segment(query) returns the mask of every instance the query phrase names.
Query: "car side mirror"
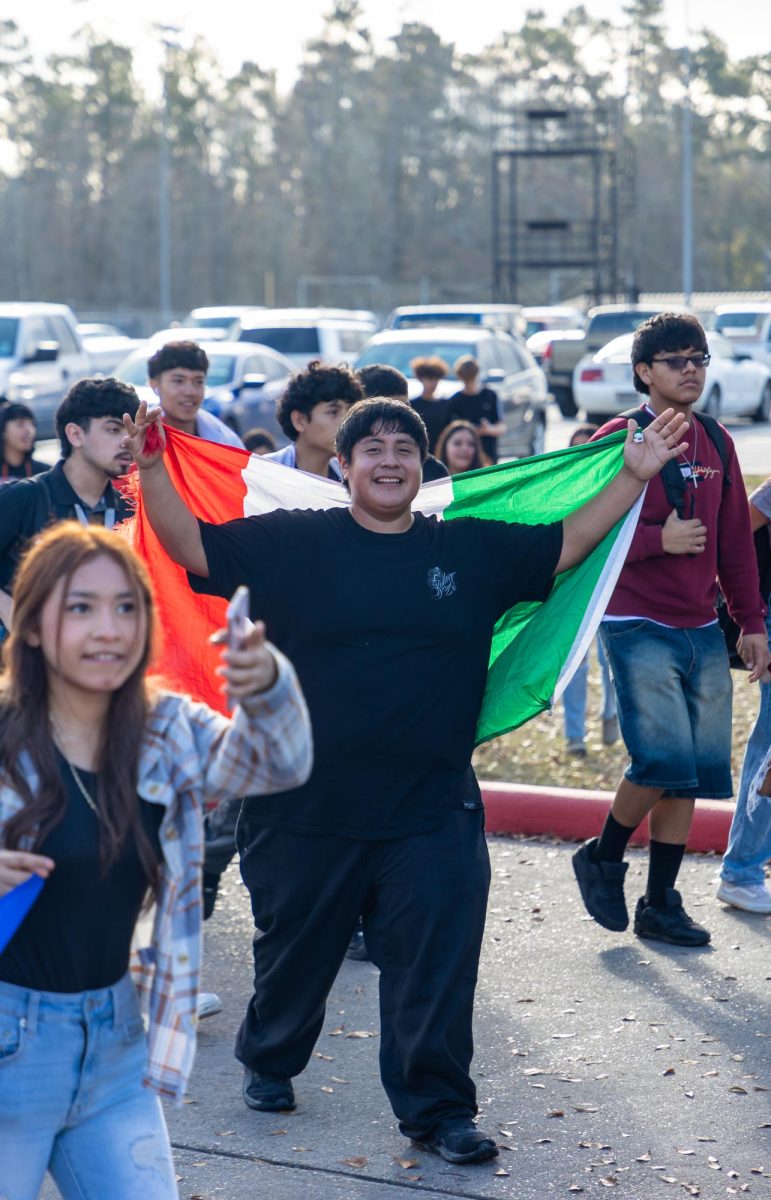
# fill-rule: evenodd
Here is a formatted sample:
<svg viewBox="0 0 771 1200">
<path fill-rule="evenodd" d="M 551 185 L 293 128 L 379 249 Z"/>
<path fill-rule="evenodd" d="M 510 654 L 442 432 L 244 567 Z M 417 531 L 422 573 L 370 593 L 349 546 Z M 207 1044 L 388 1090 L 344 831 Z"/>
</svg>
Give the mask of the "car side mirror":
<svg viewBox="0 0 771 1200">
<path fill-rule="evenodd" d="M 253 390 L 262 388 L 267 381 L 267 375 L 255 373 L 251 373 L 244 376 L 241 383 L 240 390 L 248 389 Z"/>
<path fill-rule="evenodd" d="M 54 341 L 44 341 L 31 345 L 23 359 L 24 364 L 55 362 L 58 358 L 60 350 L 60 346 L 58 342 Z"/>
</svg>

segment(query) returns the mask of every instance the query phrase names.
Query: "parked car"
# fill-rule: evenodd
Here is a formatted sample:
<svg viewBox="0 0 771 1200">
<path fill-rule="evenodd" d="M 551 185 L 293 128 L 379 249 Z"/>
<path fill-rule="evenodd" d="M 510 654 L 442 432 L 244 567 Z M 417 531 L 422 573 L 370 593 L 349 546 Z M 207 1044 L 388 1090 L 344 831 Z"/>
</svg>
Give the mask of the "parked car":
<svg viewBox="0 0 771 1200">
<path fill-rule="evenodd" d="M 228 337 L 235 323 L 246 314 L 260 308 L 261 306 L 229 305 L 231 306 L 212 306 L 195 308 L 183 319 L 182 326 L 189 328 L 194 328 L 206 331 L 206 336 L 213 337 Z"/>
<path fill-rule="evenodd" d="M 353 366 L 357 369 L 367 365 L 382 364 L 394 367 L 407 376 L 410 399 L 420 394 L 421 386 L 412 374 L 410 364 L 416 357 L 437 356 L 448 365 L 451 373 L 438 385 L 437 394 L 441 399 L 455 394 L 462 386 L 451 368 L 460 356 L 471 355 L 480 362 L 482 384 L 492 387 L 498 395 L 508 432 L 497 442 L 501 457 L 522 457 L 543 452 L 545 441 L 546 405 L 549 397 L 545 377 L 524 344 L 503 331 L 481 327 L 447 326 L 385 331 L 374 336 Z"/>
<path fill-rule="evenodd" d="M 524 336 L 527 340 L 534 334 L 549 330 L 583 330 L 585 323 L 585 317 L 581 310 L 572 306 L 551 305 L 547 306 L 526 307 L 521 311 L 526 323 Z"/>
<path fill-rule="evenodd" d="M 380 326 L 374 314 L 365 310 L 307 309 L 254 309 L 242 317 L 231 333 L 233 340 L 256 342 L 272 348 L 285 356 L 298 368 L 305 367 L 312 359 L 334 364 L 353 361 Z"/>
<path fill-rule="evenodd" d="M 78 323 L 77 330 L 85 349 L 90 357 L 94 373 L 109 375 L 117 364 L 133 349 L 141 344 L 141 339 L 130 338 L 114 325 L 103 323 Z"/>
<path fill-rule="evenodd" d="M 736 353 L 756 359 L 771 367 L 771 304 L 726 305 L 715 308 L 714 329 L 730 340 Z"/>
<path fill-rule="evenodd" d="M 771 411 L 771 379 L 768 368 L 764 365 L 734 354 L 730 342 L 716 333 L 709 333 L 708 338 L 711 360 L 706 369 L 705 387 L 696 408 L 717 418 L 734 417 L 748 417 L 757 422 L 768 421 Z M 585 412 L 587 420 L 600 423 L 626 410 L 639 407 L 644 397 L 634 389 L 631 361 L 632 333 L 614 339 L 594 355 L 586 355 L 575 369 L 573 388 L 577 403 Z"/>
<path fill-rule="evenodd" d="M 35 413 L 39 438 L 54 437 L 54 420 L 56 409 L 70 385 L 93 372 L 93 363 L 78 333 L 74 313 L 66 305 L 43 303 L 7 303 L 0 303 L 0 398 L 27 403 Z"/>
<path fill-rule="evenodd" d="M 480 303 L 404 306 L 393 309 L 385 322 L 385 329 L 404 329 L 440 325 L 446 326 L 455 324 L 467 326 L 477 325 L 504 330 L 521 336 L 525 334 L 526 325 L 521 305 L 511 304 Z"/>
<path fill-rule="evenodd" d="M 554 394 L 563 416 L 574 416 L 577 410 L 577 403 L 573 391 L 574 370 L 578 362 L 587 354 L 594 354 L 613 339 L 624 334 L 633 332 L 645 320 L 663 310 L 661 306 L 607 304 L 590 309 L 585 330 L 582 336 L 554 338 L 544 364 L 550 389 Z"/>
<path fill-rule="evenodd" d="M 287 384 L 293 370 L 292 364 L 269 347 L 253 344 L 217 341 L 211 343 L 203 341 L 199 343 L 209 358 L 204 408 L 218 417 L 241 436 L 251 427 L 260 426 L 268 430 L 282 445 L 286 440 L 275 418 L 275 402 Z M 115 376 L 135 386 L 142 397 L 154 400 L 148 388 L 147 361 L 158 347 L 147 343 L 131 354 L 115 369 Z"/>
</svg>

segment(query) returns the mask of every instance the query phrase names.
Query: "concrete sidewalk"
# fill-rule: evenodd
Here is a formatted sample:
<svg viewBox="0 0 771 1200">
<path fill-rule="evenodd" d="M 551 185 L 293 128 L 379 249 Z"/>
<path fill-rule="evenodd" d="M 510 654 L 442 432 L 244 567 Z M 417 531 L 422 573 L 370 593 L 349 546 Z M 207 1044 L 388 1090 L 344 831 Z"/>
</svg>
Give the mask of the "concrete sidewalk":
<svg viewBox="0 0 771 1200">
<path fill-rule="evenodd" d="M 713 932 L 713 946 L 692 952 L 603 931 L 582 912 L 571 873 L 571 844 L 492 838 L 493 887 L 477 1003 L 475 1068 L 483 1128 L 495 1134 L 502 1148 L 497 1161 L 473 1168 L 452 1167 L 401 1139 L 378 1080 L 377 972 L 371 964 L 346 962 L 336 982 L 316 1054 L 296 1085 L 298 1108 L 294 1114 L 257 1114 L 246 1109 L 240 1096 L 241 1070 L 232 1057 L 233 1039 L 249 989 L 251 923 L 246 894 L 233 868 L 226 878 L 224 895 L 206 929 L 205 986 L 221 992 L 226 1012 L 201 1024 L 198 1056 L 186 1106 L 166 1111 L 177 1158 L 180 1198 L 208 1200 L 395 1200 L 409 1190 L 436 1196 L 541 1200 L 551 1196 L 614 1194 L 627 1200 L 653 1200 L 685 1194 L 713 1200 L 736 1194 L 771 1195 L 771 1021 L 769 1017 L 771 921 L 725 910 L 714 899 L 717 858 L 688 855 L 680 878 L 687 908 Z M 631 902 L 644 888 L 645 855 L 633 850 L 626 890 Z"/>
</svg>

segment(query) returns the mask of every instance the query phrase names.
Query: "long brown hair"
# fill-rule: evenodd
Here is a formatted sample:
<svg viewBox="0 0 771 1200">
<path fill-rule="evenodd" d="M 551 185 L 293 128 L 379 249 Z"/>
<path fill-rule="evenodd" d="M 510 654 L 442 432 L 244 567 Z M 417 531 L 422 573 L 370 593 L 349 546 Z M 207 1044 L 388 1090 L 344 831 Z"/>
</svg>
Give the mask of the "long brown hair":
<svg viewBox="0 0 771 1200">
<path fill-rule="evenodd" d="M 455 420 L 445 427 L 438 439 L 434 455 L 449 468 L 446 447 L 449 440 L 457 432 L 463 430 L 471 434 L 476 446 L 474 458 L 466 470 L 469 471 L 490 465 L 491 460 L 484 452 L 478 430 L 471 422 L 464 420 Z"/>
<path fill-rule="evenodd" d="M 98 782 L 97 802 L 100 812 L 100 869 L 104 873 L 116 860 L 130 838 L 136 845 L 149 887 L 157 889 L 158 864 L 141 819 L 137 790 L 138 766 L 141 742 L 150 704 L 144 675 L 151 655 L 154 626 L 154 603 L 146 568 L 123 538 L 98 526 L 81 527 L 77 522 L 62 522 L 45 531 L 27 551 L 15 580 L 13 630 L 6 644 L 5 665 L 0 681 L 0 773 L 23 798 L 23 807 L 4 827 L 5 848 L 17 849 L 25 838 L 31 838 L 36 848 L 61 821 L 66 810 L 66 796 L 47 715 L 49 704 L 47 667 L 41 647 L 30 643 L 30 636 L 39 632 L 43 607 L 57 585 L 63 580 L 62 605 L 74 572 L 97 556 L 111 558 L 125 573 L 140 613 L 145 615 L 142 652 L 133 673 L 111 696 L 97 760 Z M 30 755 L 41 783 L 35 795 L 18 764 L 22 750 Z"/>
</svg>

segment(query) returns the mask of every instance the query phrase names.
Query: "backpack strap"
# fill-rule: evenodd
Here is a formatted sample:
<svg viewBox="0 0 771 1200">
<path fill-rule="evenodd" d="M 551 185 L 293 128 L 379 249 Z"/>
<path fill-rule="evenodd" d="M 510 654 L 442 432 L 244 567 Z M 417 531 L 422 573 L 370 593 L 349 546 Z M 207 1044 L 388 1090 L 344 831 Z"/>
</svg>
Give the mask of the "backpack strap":
<svg viewBox="0 0 771 1200">
<path fill-rule="evenodd" d="M 675 508 L 680 518 L 684 520 L 686 490 L 686 483 L 677 461 L 672 459 L 662 468 L 661 477 L 668 502 Z M 729 456 L 725 435 L 718 421 L 707 414 L 693 412 L 690 421 L 698 421 L 717 450 L 721 462 L 723 487 L 729 486 L 731 482 L 728 467 Z M 646 405 L 639 408 L 625 412 L 619 415 L 626 419 L 634 419 L 640 427 L 645 429 L 655 418 Z"/>
</svg>

